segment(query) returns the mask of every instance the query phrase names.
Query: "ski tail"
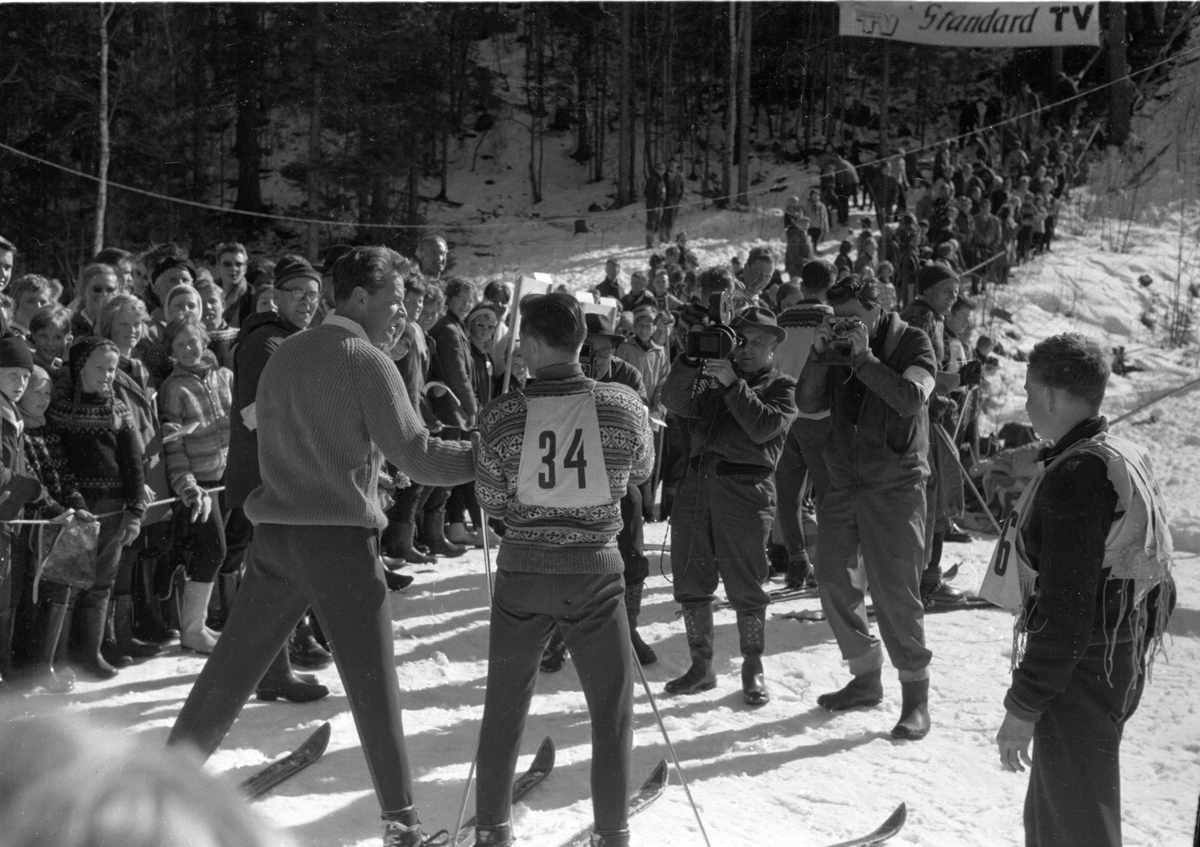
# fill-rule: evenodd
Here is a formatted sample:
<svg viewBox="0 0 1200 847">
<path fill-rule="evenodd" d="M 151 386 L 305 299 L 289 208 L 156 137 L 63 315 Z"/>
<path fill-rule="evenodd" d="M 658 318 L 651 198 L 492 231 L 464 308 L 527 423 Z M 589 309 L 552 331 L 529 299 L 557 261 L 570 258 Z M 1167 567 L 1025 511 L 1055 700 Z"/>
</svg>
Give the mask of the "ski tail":
<svg viewBox="0 0 1200 847">
<path fill-rule="evenodd" d="M 556 751 L 552 740 L 548 735 L 541 744 L 532 762 L 525 772 L 514 780 L 512 791 L 512 803 L 518 802 L 547 777 L 554 767 Z M 477 818 L 471 815 L 462 825 L 454 842 L 457 847 L 474 847 L 474 828 Z"/>
<path fill-rule="evenodd" d="M 239 787 L 253 800 L 258 799 L 280 784 L 311 765 L 323 755 L 330 739 L 331 725 L 326 721 L 316 730 L 293 752 L 263 768 L 241 783 Z"/>
</svg>

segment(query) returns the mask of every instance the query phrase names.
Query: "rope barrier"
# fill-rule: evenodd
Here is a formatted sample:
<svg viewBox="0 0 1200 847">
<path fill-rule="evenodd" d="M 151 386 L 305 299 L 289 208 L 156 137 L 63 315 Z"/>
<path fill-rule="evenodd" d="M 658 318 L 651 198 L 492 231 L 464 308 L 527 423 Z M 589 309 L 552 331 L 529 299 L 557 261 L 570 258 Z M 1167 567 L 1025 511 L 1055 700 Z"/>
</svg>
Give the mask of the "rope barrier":
<svg viewBox="0 0 1200 847">
<path fill-rule="evenodd" d="M 108 180 L 106 186 L 163 201 L 220 213 L 309 225 L 379 229 L 438 229 L 455 231 L 492 229 L 511 225 L 498 222 L 490 223 L 446 225 L 426 224 L 364 223 L 292 216 L 242 210 L 180 198 Z M 1078 93 L 969 132 L 950 136 L 912 149 L 913 153 L 932 149 L 944 142 L 962 140 L 1041 113 L 1081 98 L 1088 97 L 1113 85 L 1132 80 L 1155 69 L 1200 51 L 1199 45 L 1176 53 L 1144 68 Z M 59 164 L 0 142 L 0 149 L 77 177 L 100 183 L 99 177 Z M 572 222 L 581 216 L 576 214 L 538 218 L 533 222 L 547 224 Z M 675 208 L 686 209 L 704 205 L 713 200 L 729 200 L 735 194 L 677 204 Z M 902 158 L 904 154 L 892 154 L 861 163 L 858 167 L 876 165 Z M 630 210 L 589 216 L 591 221 L 628 217 Z M 745 191 L 745 196 L 758 196 L 773 192 L 774 186 Z M 819 176 L 802 181 L 800 185 L 811 185 L 820 182 Z M 852 166 L 833 171 L 834 175 L 852 170 Z"/>
<path fill-rule="evenodd" d="M 12 520 L 0 521 L 0 524 L 15 525 L 52 525 L 60 522 L 54 519 L 16 519 Z M 174 497 L 145 503 L 146 508 L 170 504 L 183 501 L 181 497 Z M 94 515 L 95 519 L 100 519 L 117 516 L 123 514 L 125 510 L 120 510 Z M 203 489 L 205 493 L 212 494 L 221 492 L 225 490 L 225 486 Z"/>
</svg>

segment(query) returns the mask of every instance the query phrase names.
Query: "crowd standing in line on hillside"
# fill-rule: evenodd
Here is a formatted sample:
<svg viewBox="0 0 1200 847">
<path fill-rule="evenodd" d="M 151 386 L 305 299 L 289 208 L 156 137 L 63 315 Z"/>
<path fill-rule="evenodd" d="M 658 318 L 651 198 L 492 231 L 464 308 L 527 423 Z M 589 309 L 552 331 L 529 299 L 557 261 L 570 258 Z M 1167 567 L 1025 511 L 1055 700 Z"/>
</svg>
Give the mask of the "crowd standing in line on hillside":
<svg viewBox="0 0 1200 847">
<path fill-rule="evenodd" d="M 476 282 L 454 275 L 446 238 L 425 236 L 410 261 L 385 248 L 329 247 L 318 267 L 292 253 L 268 261 L 235 242 L 218 243 L 199 263 L 173 243 L 136 254 L 106 247 L 69 287 L 30 271 L 10 279 L 21 252 L 0 238 L 0 462 L 0 520 L 49 521 L 48 527 L 7 522 L 0 534 L 0 686 L 29 693 L 69 693 L 77 671 L 102 680 L 172 644 L 210 658 L 171 736 L 212 753 L 246 699 L 310 701 L 329 694 L 315 676 L 292 668 L 323 669 L 337 656 L 385 817 L 385 845 L 440 844 L 419 829 L 401 723 L 386 592 L 412 583 L 404 569 L 501 541 L 493 623 L 508 635 L 491 651 L 485 723 L 506 739 L 485 738 L 480 754 L 479 844 L 510 845 L 508 786 L 531 685 L 573 657 L 599 723 L 594 776 L 598 846 L 630 843 L 622 802 L 628 786 L 630 667 L 601 659 L 606 650 L 650 666 L 658 656 L 637 632 L 646 575 L 643 524 L 672 518 L 672 577 L 692 664 L 664 690 L 683 697 L 715 688 L 713 610 L 720 581 L 737 616 L 743 701 L 753 708 L 769 701 L 768 579 L 817 595 L 852 679 L 816 701 L 831 712 L 881 703 L 885 653 L 904 693 L 893 737 L 918 741 L 931 730 L 926 609 L 969 602 L 940 569 L 943 544 L 965 539 L 962 464 L 989 450 L 976 426 L 990 371 L 1004 346 L 973 331 L 976 302 L 1017 264 L 1052 248 L 1059 206 L 1077 180 L 1078 142 L 1057 131 L 1047 137 L 983 136 L 938 145 L 927 167 L 904 149 L 882 166 L 856 161 L 860 151 L 829 146 L 820 156 L 818 185 L 785 203 L 783 255 L 761 245 L 728 265 L 702 268 L 675 220 L 685 191 L 678 160 L 652 170 L 647 195 L 647 266 L 610 259 L 594 289 L 516 304 L 507 281 Z M 1036 749 L 1026 826 L 1043 833 L 1070 803 L 1054 775 L 1085 767 L 1115 773 L 1115 756 L 1097 763 L 1057 736 L 1065 688 L 1039 689 L 1033 663 L 1064 685 L 1097 657 L 1086 635 L 1098 610 L 1055 607 L 1060 568 L 1092 569 L 1105 642 L 1121 644 L 1122 721 L 1135 709 L 1147 656 L 1170 607 L 1170 572 L 1055 556 L 1024 535 L 1022 565 L 1041 580 L 1024 598 L 1026 651 L 1017 668 L 1000 743 L 1006 766 L 1020 767 L 1028 737 Z M 1031 361 L 1031 384 L 1048 397 L 1078 398 L 1062 374 L 1085 366 L 1102 397 L 1103 357 L 1091 342 L 1068 338 Z M 1094 502 L 1093 548 L 1113 530 L 1135 536 L 1129 512 L 1153 513 L 1158 489 L 1149 483 L 1119 502 Z M 1105 438 L 1094 390 L 1074 438 L 1118 470 L 1145 457 Z M 1090 843 L 1119 843 L 1118 799 L 1096 787 L 1111 812 Z M 1005 523 L 1006 532 L 1049 533 L 1054 510 L 1031 525 Z M 319 502 L 297 495 L 305 484 L 330 488 Z M 295 430 L 316 447 L 308 458 L 295 453 Z M 586 485 L 590 467 L 605 468 L 600 489 Z M 864 601 L 869 586 L 879 633 L 873 632 Z M 1030 406 L 1035 428 L 1058 417 Z M 854 232 L 850 215 L 876 211 Z"/>
</svg>

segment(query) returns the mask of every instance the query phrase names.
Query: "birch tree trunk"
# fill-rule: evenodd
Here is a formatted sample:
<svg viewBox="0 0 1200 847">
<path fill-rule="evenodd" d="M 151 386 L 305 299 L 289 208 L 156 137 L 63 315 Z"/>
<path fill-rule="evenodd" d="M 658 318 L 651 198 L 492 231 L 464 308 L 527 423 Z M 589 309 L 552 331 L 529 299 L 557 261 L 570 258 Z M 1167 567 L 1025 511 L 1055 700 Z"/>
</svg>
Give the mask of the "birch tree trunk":
<svg viewBox="0 0 1200 847">
<path fill-rule="evenodd" d="M 108 187 L 107 183 L 108 171 L 111 157 L 110 136 L 108 73 L 109 35 L 107 27 L 115 7 L 110 3 L 107 9 L 102 1 L 99 6 L 99 29 L 100 45 L 99 68 L 99 100 L 98 107 L 99 129 L 99 142 L 98 187 L 92 249 L 92 256 L 98 253 L 104 248 L 104 237 Z"/>
</svg>

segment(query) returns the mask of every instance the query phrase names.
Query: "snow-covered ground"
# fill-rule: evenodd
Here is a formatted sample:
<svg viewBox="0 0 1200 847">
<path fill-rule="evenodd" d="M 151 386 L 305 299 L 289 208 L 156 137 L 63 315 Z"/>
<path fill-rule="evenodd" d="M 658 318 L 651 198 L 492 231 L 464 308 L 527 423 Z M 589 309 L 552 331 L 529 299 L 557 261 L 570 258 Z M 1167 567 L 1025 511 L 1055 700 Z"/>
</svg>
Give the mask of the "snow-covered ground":
<svg viewBox="0 0 1200 847">
<path fill-rule="evenodd" d="M 927 617 L 927 639 L 934 652 L 931 704 L 934 731 L 922 742 L 897 743 L 887 734 L 899 711 L 899 686 L 888 673 L 886 700 L 876 708 L 831 715 L 815 707 L 816 694 L 841 686 L 847 676 L 827 625 L 780 617 L 784 613 L 818 608 L 816 599 L 772 606 L 765 664 L 772 701 L 758 710 L 741 704 L 734 613 L 716 613 L 718 688 L 699 697 L 663 697 L 663 683 L 687 667 L 687 651 L 672 595 L 664 524 L 646 528 L 653 573 L 647 584 L 641 632 L 661 658 L 645 672 L 713 846 L 763 844 L 822 845 L 871 830 L 903 801 L 910 819 L 895 845 L 978 847 L 1023 843 L 1021 812 L 1027 776 L 1002 772 L 995 747 L 1011 652 L 1011 618 L 999 611 L 958 611 Z M 1011 312 L 1012 322 L 980 315 L 980 322 L 1012 352 L 1065 329 L 1079 329 L 1126 348 L 1131 361 L 1146 370 L 1112 380 L 1106 410 L 1112 417 L 1200 375 L 1194 347 L 1171 350 L 1162 346 L 1161 317 L 1175 275 L 1193 279 L 1197 211 L 1177 201 L 1195 198 L 1194 174 L 1156 177 L 1156 194 L 1144 194 L 1123 252 L 1112 252 L 1115 223 L 1098 218 L 1097 205 L 1081 202 L 1062 218 L 1054 252 L 1025 265 L 986 305 Z M 1123 812 L 1126 844 L 1141 847 L 1189 844 L 1200 785 L 1200 487 L 1200 389 L 1140 411 L 1117 426 L 1120 433 L 1149 446 L 1169 501 L 1176 539 L 1179 598 L 1167 650 L 1123 741 Z M 598 283 L 608 256 L 624 259 L 626 271 L 645 264 L 640 207 L 588 216 L 589 204 L 607 205 L 608 184 L 583 185 L 583 168 L 569 159 L 570 138 L 547 141 L 545 202 L 532 209 L 517 139 L 469 172 L 471 147 L 461 148 L 448 193 L 467 206 L 434 210 L 445 222 L 459 273 L 482 280 L 511 279 L 519 271 L 548 271 L 573 288 Z M 421 816 L 432 827 L 452 827 L 473 754 L 483 702 L 488 635 L 483 553 L 418 569 L 407 593 L 392 595 L 396 653 Z M 259 811 L 306 847 L 378 844 L 378 809 L 341 685 L 333 669 L 317 673 L 333 694 L 313 705 L 250 702 L 208 768 L 233 784 L 294 746 L 324 720 L 333 724 L 332 742 L 321 761 L 256 805 Z M 589 819 L 589 718 L 570 663 L 561 673 L 541 678 L 523 745 L 525 766 L 544 735 L 555 738 L 559 761 L 551 777 L 514 810 L 514 824 L 525 846 L 556 845 Z M 82 682 L 70 697 L 0 699 L 0 727 L 19 714 L 61 709 L 85 714 L 161 745 L 204 660 L 173 651 L 129 669 L 110 682 Z M 789 194 L 802 194 L 812 175 L 763 160 L 756 162 L 757 188 L 788 187 L 756 196 L 753 210 L 739 213 L 687 206 L 680 220 L 703 264 L 723 262 L 763 241 L 782 253 L 781 209 Z M 677 777 L 660 802 L 631 823 L 640 847 L 689 847 L 704 843 Z M 644 690 L 638 689 L 634 764 L 639 776 L 668 755 Z M 991 425 L 1022 418 L 1021 363 L 1007 359 L 993 382 L 996 406 Z M 960 564 L 958 587 L 977 588 L 992 548 L 982 537 L 966 545 L 947 545 L 944 565 Z M 1190 68 L 1177 83 L 1196 91 L 1198 73 Z M 574 236 L 572 220 L 587 217 L 592 231 Z M 1159 315 L 1159 331 L 1150 331 L 1140 319 L 1147 312 Z M 1154 279 L 1149 289 L 1136 282 L 1143 273 Z"/>
</svg>

